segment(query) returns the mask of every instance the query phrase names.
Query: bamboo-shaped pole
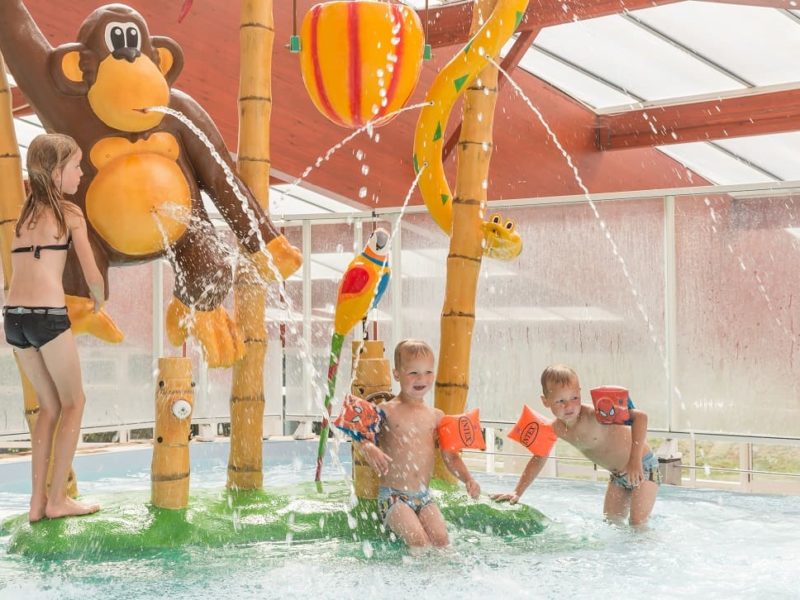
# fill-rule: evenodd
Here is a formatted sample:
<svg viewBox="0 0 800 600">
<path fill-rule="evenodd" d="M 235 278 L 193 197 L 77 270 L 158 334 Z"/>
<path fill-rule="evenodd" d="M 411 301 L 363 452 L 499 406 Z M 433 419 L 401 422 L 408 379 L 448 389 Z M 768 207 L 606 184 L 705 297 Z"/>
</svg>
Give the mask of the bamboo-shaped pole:
<svg viewBox="0 0 800 600">
<path fill-rule="evenodd" d="M 384 342 L 379 340 L 352 341 L 353 371 L 354 375 L 351 387 L 351 393 L 359 397 L 372 401 L 376 405 L 391 396 L 391 375 L 389 362 L 384 355 Z M 353 482 L 357 498 L 368 499 L 377 499 L 379 480 L 377 473 L 370 467 L 361 451 L 353 443 L 352 448 Z"/>
<path fill-rule="evenodd" d="M 435 406 L 449 415 L 464 412 L 469 389 L 469 371 L 472 336 L 474 326 L 476 293 L 482 258 L 482 223 L 486 207 L 488 171 L 492 152 L 492 131 L 497 92 L 498 71 L 490 63 L 466 91 L 464 98 L 462 127 L 457 150 L 457 173 L 453 203 L 453 223 L 447 262 L 445 295 L 441 321 L 441 342 L 435 390 Z M 496 0 L 475 0 L 470 36 L 474 34 L 494 7 Z M 437 460 L 435 476 L 445 479 L 453 479 L 441 461 Z"/>
<path fill-rule="evenodd" d="M 235 317 L 244 339 L 246 351 L 244 358 L 234 366 L 230 403 L 231 421 L 231 447 L 228 467 L 227 486 L 236 489 L 260 489 L 263 484 L 263 468 L 262 445 L 265 402 L 263 383 L 264 363 L 267 346 L 267 335 L 265 325 L 266 296 L 264 287 L 246 261 L 240 261 L 234 286 Z M 242 0 L 240 35 L 240 76 L 239 107 L 240 117 L 237 167 L 240 175 L 266 213 L 268 212 L 270 162 L 269 129 L 272 105 L 271 86 L 271 64 L 274 35 L 273 0 Z"/>
<path fill-rule="evenodd" d="M 22 175 L 21 161 L 13 121 L 11 92 L 2 55 L 0 55 L 0 112 L 0 184 L 2 188 L 0 192 L 0 250 L 4 279 L 4 291 L 7 292 L 10 284 L 12 269 L 10 251 L 14 234 L 15 225 L 25 197 Z"/>
<path fill-rule="evenodd" d="M 151 500 L 153 505 L 160 508 L 180 509 L 188 507 L 190 477 L 189 442 L 191 419 L 194 403 L 191 360 L 185 357 L 159 358 L 155 408 L 154 444 L 151 471 Z"/>
<path fill-rule="evenodd" d="M 7 295 L 12 275 L 11 250 L 15 227 L 25 197 L 20 156 L 13 121 L 11 92 L 2 55 L 0 55 L 0 256 L 3 272 L 4 296 Z M 32 385 L 17 361 L 22 387 L 25 416 L 27 424 L 32 437 L 38 419 L 39 403 Z M 77 484 L 74 471 L 70 470 L 67 483 L 67 495 L 73 498 L 77 496 Z M 52 470 L 53 461 L 49 463 Z M 48 486 L 50 474 L 48 472 Z"/>
</svg>

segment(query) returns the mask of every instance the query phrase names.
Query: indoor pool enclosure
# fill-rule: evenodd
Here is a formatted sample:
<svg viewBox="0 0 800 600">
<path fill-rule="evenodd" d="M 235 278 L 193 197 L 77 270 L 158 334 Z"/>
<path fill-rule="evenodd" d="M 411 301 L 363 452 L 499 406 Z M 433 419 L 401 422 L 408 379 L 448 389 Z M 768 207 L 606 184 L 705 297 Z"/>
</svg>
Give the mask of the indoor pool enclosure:
<svg viewBox="0 0 800 600">
<path fill-rule="evenodd" d="M 788 3 L 634 2 L 620 10 L 599 2 L 531 3 L 526 0 L 359 0 L 231 3 L 139 0 L 109 7 L 93 0 L 9 0 L 0 9 L 0 252 L 7 296 L 12 274 L 11 249 L 27 183 L 26 157 L 32 139 L 45 131 L 67 133 L 83 148 L 83 180 L 73 199 L 84 212 L 109 297 L 99 314 L 86 309 L 82 282 L 68 255 L 63 287 L 81 362 L 86 404 L 69 493 L 102 506 L 94 515 L 29 522 L 32 429 L 39 404 L 10 344 L 0 341 L 0 598 L 302 597 L 522 597 L 796 597 L 800 515 L 800 363 L 799 359 L 800 168 L 794 100 L 800 69 L 779 56 L 800 48 L 800 15 Z M 421 553 L 408 548 L 380 518 L 377 476 L 348 435 L 330 425 L 348 394 L 383 400 L 398 394 L 393 351 L 404 339 L 424 339 L 435 350 L 436 381 L 425 402 L 457 417 L 479 408 L 479 450 L 462 436 L 462 458 L 482 488 L 476 500 L 437 463 L 430 491 L 447 524 L 450 546 Z M 552 364 L 568 364 L 580 375 L 582 403 L 592 406 L 591 388 L 621 385 L 647 420 L 646 442 L 658 458 L 660 486 L 650 520 L 642 528 L 603 519 L 603 498 L 611 473 L 559 438 L 538 479 L 513 506 L 489 498 L 513 489 L 532 454 L 518 439 L 524 405 L 550 419 L 538 374 Z M 687 76 L 668 87 L 636 60 L 637 53 Z M 750 62 L 733 50 L 737 34 L 754 39 Z M 696 23 L 714 23 L 719 45 L 706 44 Z M 213 31 L 218 56 L 207 49 Z"/>
</svg>

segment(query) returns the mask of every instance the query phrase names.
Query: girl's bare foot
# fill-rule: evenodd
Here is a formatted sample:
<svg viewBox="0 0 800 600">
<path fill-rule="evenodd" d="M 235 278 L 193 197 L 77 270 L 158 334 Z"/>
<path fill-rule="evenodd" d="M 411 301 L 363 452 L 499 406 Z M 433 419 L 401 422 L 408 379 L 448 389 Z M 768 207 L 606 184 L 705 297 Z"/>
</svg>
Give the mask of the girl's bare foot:
<svg viewBox="0 0 800 600">
<path fill-rule="evenodd" d="M 45 518 L 45 511 L 47 503 L 47 498 L 45 498 L 38 500 L 31 498 L 29 514 L 29 522 L 33 523 Z"/>
<path fill-rule="evenodd" d="M 65 498 L 59 502 L 49 501 L 44 514 L 51 519 L 74 516 L 79 516 L 91 514 L 99 511 L 100 507 L 98 504 L 88 504 L 80 503 L 70 498 Z"/>
</svg>

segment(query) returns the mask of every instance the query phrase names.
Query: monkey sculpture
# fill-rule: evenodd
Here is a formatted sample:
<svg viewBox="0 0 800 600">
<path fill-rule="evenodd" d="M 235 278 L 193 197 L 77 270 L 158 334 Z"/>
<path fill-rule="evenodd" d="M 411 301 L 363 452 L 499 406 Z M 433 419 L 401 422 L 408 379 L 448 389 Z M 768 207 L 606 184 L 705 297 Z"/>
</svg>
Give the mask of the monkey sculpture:
<svg viewBox="0 0 800 600">
<path fill-rule="evenodd" d="M 161 112 L 143 110 L 155 106 L 167 106 L 186 115 L 203 131 L 231 171 L 234 166 L 215 125 L 196 100 L 172 87 L 183 66 L 183 53 L 174 39 L 151 35 L 142 16 L 127 5 L 111 4 L 98 8 L 83 21 L 75 42 L 52 48 L 20 0 L 1 0 L 0 5 L 0 49 L 15 80 L 48 131 L 70 134 L 83 150 L 83 180 L 73 199 L 85 212 L 93 249 L 107 286 L 107 267 L 146 262 L 166 255 L 176 273 L 175 286 L 167 317 L 171 342 L 180 343 L 190 332 L 197 337 L 211 366 L 228 366 L 243 355 L 243 346 L 236 327 L 221 305 L 233 282 L 230 254 L 218 238 L 201 201 L 200 189 L 207 192 L 260 274 L 274 280 L 273 265 L 284 279 L 300 267 L 301 256 L 276 229 L 252 195 L 234 173 L 234 179 L 246 198 L 244 204 L 235 196 L 224 171 L 198 137 L 176 119 Z M 87 287 L 72 251 L 63 278 L 73 325 L 109 341 L 119 341 L 123 337 L 106 313 L 92 316 Z"/>
</svg>

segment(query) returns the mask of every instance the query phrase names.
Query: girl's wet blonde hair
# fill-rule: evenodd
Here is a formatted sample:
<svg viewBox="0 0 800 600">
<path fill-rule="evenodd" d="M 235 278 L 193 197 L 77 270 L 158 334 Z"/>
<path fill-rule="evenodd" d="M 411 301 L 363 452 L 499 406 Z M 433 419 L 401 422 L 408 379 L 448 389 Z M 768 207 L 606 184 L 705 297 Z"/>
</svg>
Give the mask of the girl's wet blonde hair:
<svg viewBox="0 0 800 600">
<path fill-rule="evenodd" d="M 27 165 L 29 192 L 24 203 L 15 228 L 16 235 L 19 237 L 23 226 L 33 230 L 44 210 L 52 212 L 57 224 L 57 239 L 65 237 L 67 232 L 67 226 L 64 211 L 64 197 L 60 188 L 53 179 L 53 173 L 62 171 L 68 162 L 79 150 L 77 143 L 69 136 L 61 134 L 42 134 L 33 139 L 27 151 Z"/>
<path fill-rule="evenodd" d="M 542 373 L 541 378 L 542 394 L 546 397 L 553 388 L 557 386 L 565 386 L 578 381 L 577 373 L 569 366 L 562 364 L 555 364 L 547 367 Z"/>
<path fill-rule="evenodd" d="M 400 368 L 403 356 L 406 355 L 413 357 L 422 356 L 433 356 L 434 354 L 433 350 L 429 344 L 421 340 L 413 339 L 407 339 L 398 343 L 395 348 L 394 355 L 394 369 L 398 369 Z"/>
</svg>

